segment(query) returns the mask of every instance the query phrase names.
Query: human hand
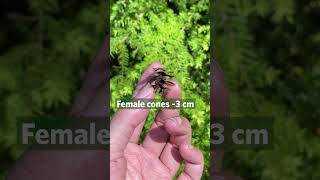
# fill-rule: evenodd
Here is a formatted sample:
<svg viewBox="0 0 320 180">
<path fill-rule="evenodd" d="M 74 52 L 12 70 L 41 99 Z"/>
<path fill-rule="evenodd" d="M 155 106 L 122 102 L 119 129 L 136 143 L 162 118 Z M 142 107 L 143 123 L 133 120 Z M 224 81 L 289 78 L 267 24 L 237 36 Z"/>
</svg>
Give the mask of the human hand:
<svg viewBox="0 0 320 180">
<path fill-rule="evenodd" d="M 139 137 L 143 128 L 146 119 L 149 113 L 149 109 L 121 109 L 115 113 L 111 121 L 110 132 L 110 163 L 111 179 L 121 180 L 122 179 L 146 179 L 150 180 L 171 179 L 175 176 L 182 162 L 186 162 L 184 170 L 178 178 L 180 180 L 200 179 L 203 171 L 204 162 L 202 153 L 191 145 L 191 127 L 187 119 L 180 116 L 179 109 L 160 109 L 148 133 L 142 143 L 138 144 Z M 148 82 L 149 78 L 152 77 L 155 68 L 160 68 L 163 66 L 158 62 L 154 62 L 146 69 L 138 83 L 134 94 L 134 98 L 152 99 L 155 95 L 155 91 Z M 174 99 L 181 98 L 181 89 L 176 81 L 173 86 L 169 86 L 167 90 L 162 94 L 163 98 Z"/>
</svg>

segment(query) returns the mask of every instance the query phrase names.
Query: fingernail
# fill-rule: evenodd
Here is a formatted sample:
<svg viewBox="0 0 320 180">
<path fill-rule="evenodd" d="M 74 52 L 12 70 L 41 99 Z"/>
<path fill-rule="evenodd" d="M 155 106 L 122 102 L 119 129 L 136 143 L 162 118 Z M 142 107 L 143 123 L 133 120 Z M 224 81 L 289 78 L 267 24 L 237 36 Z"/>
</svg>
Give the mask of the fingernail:
<svg viewBox="0 0 320 180">
<path fill-rule="evenodd" d="M 175 117 L 170 119 L 172 123 L 176 126 L 180 125 L 182 120 L 181 119 L 180 117 Z"/>
</svg>

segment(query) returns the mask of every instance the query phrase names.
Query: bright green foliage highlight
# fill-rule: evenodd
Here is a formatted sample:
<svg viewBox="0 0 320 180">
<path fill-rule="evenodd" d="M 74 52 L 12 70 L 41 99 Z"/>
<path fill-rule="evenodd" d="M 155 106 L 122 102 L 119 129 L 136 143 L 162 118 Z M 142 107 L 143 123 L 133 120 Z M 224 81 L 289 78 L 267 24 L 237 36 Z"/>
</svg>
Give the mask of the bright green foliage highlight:
<svg viewBox="0 0 320 180">
<path fill-rule="evenodd" d="M 195 100 L 196 105 L 195 109 L 182 110 L 181 114 L 189 119 L 192 125 L 193 131 L 193 143 L 204 152 L 206 168 L 203 179 L 208 179 L 209 175 L 209 155 L 210 143 L 209 139 L 210 133 L 210 108 L 209 104 L 210 78 L 209 39 L 210 35 L 208 10 L 209 6 L 209 2 L 205 0 L 195 1 L 189 1 L 169 2 L 153 0 L 131 0 L 127 1 L 121 0 L 115 3 L 112 7 L 111 14 L 111 65 L 111 111 L 115 112 L 115 100 L 121 98 L 130 98 L 137 82 L 144 69 L 155 60 L 160 61 L 166 69 L 179 82 L 183 92 L 183 99 L 190 99 Z M 147 131 L 151 124 L 157 112 L 153 111 L 149 117 L 143 133 Z"/>
</svg>

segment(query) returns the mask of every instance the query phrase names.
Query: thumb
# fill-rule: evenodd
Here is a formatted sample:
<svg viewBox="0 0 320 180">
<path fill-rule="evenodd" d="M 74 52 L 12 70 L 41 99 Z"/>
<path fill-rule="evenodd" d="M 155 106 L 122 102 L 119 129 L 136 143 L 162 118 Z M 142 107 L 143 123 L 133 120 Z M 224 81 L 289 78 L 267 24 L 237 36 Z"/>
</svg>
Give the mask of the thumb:
<svg viewBox="0 0 320 180">
<path fill-rule="evenodd" d="M 113 154 L 118 154 L 122 157 L 124 150 L 129 142 L 130 139 L 133 134 L 136 127 L 140 124 L 147 118 L 149 111 L 148 109 L 122 109 L 118 111 L 117 111 L 112 118 L 110 126 L 110 153 Z M 154 90 L 150 84 L 146 84 L 140 91 L 136 96 L 136 98 L 141 98 L 150 99 L 154 97 Z M 114 158 L 118 158 L 116 157 L 111 157 L 111 159 Z"/>
<path fill-rule="evenodd" d="M 132 136 L 135 130 L 138 126 L 141 123 L 147 118 L 148 114 L 148 109 L 123 109 L 116 112 L 111 121 L 110 128 L 110 169 L 113 174 L 110 179 L 125 179 L 126 171 L 126 161 L 124 157 L 124 151 Z M 154 94 L 153 88 L 147 85 L 135 96 L 138 98 L 146 98 L 150 97 L 153 98 Z"/>
<path fill-rule="evenodd" d="M 138 132 L 140 128 L 137 128 L 146 119 L 149 113 L 149 109 L 121 109 L 115 113 L 111 121 L 110 126 L 110 148 L 111 160 L 114 158 L 120 158 L 114 155 L 118 153 L 118 156 L 123 156 L 124 149 L 125 149 L 133 134 L 140 134 L 138 133 L 134 133 L 136 128 Z M 137 85 L 136 90 L 134 93 L 134 98 L 139 99 L 153 99 L 155 95 L 154 88 L 148 82 L 149 78 L 154 74 L 154 68 L 163 67 L 159 62 L 155 62 L 149 65 L 149 66 L 142 75 Z"/>
</svg>

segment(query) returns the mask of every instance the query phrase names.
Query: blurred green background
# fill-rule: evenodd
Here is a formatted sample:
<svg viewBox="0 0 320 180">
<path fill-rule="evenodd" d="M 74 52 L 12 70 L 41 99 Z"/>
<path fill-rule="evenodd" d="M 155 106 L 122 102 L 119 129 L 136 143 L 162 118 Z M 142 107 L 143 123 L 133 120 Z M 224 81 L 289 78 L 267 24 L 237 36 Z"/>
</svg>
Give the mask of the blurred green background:
<svg viewBox="0 0 320 180">
<path fill-rule="evenodd" d="M 227 170 L 248 180 L 320 180 L 320 72 L 320 1 L 308 0 L 235 0 L 219 1 L 212 1 L 211 28 L 212 33 L 211 44 L 214 50 L 213 55 L 220 63 L 224 72 L 225 78 L 230 90 L 231 115 L 272 115 L 274 119 L 275 140 L 273 149 L 265 151 L 259 150 L 229 150 L 225 155 L 224 165 Z"/>
<path fill-rule="evenodd" d="M 183 99 L 195 100 L 195 109 L 182 109 L 181 114 L 189 120 L 193 129 L 192 140 L 195 146 L 203 152 L 205 157 L 205 169 L 203 179 L 209 179 L 210 147 L 210 108 L 209 104 L 210 100 L 210 58 L 209 45 L 210 37 L 209 14 L 209 1 L 205 0 L 189 1 L 133 0 L 117 0 L 111 7 L 111 16 L 110 20 L 111 32 L 111 82 L 110 86 L 111 96 L 111 115 L 116 111 L 115 104 L 115 99 L 126 98 L 131 98 L 137 82 L 140 76 L 147 67 L 154 61 L 159 61 L 163 64 L 165 68 L 179 83 L 183 93 Z M 155 117 L 156 111 L 153 109 L 146 123 L 141 140 L 149 129 Z"/>
<path fill-rule="evenodd" d="M 14 162 L 20 155 L 23 149 L 17 149 L 16 141 L 17 129 L 16 118 L 23 116 L 35 116 L 53 114 L 60 114 L 68 112 L 72 103 L 80 88 L 83 79 L 90 64 L 102 43 L 107 29 L 106 3 L 102 0 L 93 0 L 89 1 L 79 0 L 62 1 L 58 0 L 12 0 L 8 1 L 1 1 L 0 12 L 0 92 L 0 179 L 4 179 L 4 175 Z"/>
</svg>

